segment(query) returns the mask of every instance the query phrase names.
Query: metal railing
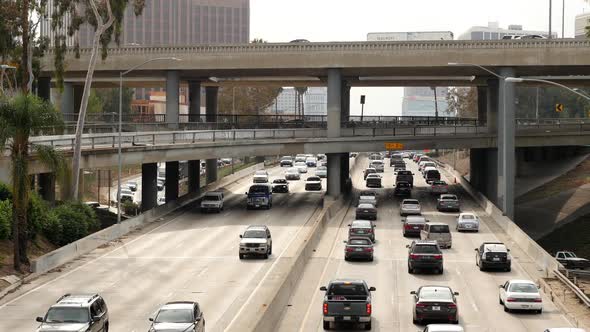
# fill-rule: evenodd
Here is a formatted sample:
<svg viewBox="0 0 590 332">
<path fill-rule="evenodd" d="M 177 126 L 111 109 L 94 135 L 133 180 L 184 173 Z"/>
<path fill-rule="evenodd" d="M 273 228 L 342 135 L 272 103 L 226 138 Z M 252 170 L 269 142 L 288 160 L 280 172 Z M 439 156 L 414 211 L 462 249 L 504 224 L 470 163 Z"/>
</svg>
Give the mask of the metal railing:
<svg viewBox="0 0 590 332">
<path fill-rule="evenodd" d="M 559 270 L 555 270 L 554 272 L 555 276 L 571 290 L 580 300 L 582 302 L 588 307 L 590 308 L 590 298 L 576 285 L 565 275 L 560 272 Z"/>
</svg>

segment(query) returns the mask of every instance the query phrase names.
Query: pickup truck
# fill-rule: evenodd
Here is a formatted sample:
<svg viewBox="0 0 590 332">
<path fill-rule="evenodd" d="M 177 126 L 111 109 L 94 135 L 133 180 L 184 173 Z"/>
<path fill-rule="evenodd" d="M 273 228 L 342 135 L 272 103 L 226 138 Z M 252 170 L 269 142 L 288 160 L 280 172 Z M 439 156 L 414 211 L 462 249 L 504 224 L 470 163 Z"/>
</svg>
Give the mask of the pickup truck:
<svg viewBox="0 0 590 332">
<path fill-rule="evenodd" d="M 582 258 L 577 257 L 576 254 L 570 251 L 558 251 L 555 255 L 556 260 L 560 263 L 567 269 L 583 269 L 590 268 L 590 262 L 588 259 Z"/>
<path fill-rule="evenodd" d="M 364 324 L 364 330 L 371 330 L 371 317 L 372 311 L 371 296 L 371 292 L 377 290 L 373 287 L 368 287 L 364 280 L 350 279 L 339 279 L 330 281 L 327 287 L 325 286 L 320 287 L 320 291 L 325 291 L 323 306 L 323 326 L 324 330 L 330 330 L 332 321 L 333 323 Z"/>
</svg>

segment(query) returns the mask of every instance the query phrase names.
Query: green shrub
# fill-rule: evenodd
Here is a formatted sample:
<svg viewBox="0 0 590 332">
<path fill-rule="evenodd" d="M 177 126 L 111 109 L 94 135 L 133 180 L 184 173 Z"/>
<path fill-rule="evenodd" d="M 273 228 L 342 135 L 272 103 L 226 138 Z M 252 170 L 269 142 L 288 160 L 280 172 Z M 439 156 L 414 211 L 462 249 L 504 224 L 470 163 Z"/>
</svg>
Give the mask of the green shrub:
<svg viewBox="0 0 590 332">
<path fill-rule="evenodd" d="M 61 245 L 62 233 L 62 225 L 58 217 L 55 213 L 49 212 L 46 217 L 46 221 L 43 225 L 42 233 L 52 244 L 57 245 Z"/>
<path fill-rule="evenodd" d="M 57 244 L 64 245 L 75 241 L 86 236 L 91 233 L 100 229 L 100 225 L 94 212 L 89 206 L 78 202 L 69 202 L 61 205 L 52 210 L 51 214 L 57 218 L 61 226 L 61 233 Z"/>
<path fill-rule="evenodd" d="M 139 210 L 139 206 L 135 203 L 130 201 L 127 201 L 122 204 L 122 211 L 127 215 L 133 216 L 137 215 Z"/>
<path fill-rule="evenodd" d="M 9 187 L 5 184 L 1 182 L 0 183 L 0 201 L 8 200 L 12 200 L 12 193 Z"/>
<path fill-rule="evenodd" d="M 8 200 L 2 200 L 0 203 L 0 240 L 5 240 L 10 238 L 11 234 L 11 224 L 13 216 L 12 215 L 12 203 Z"/>
<path fill-rule="evenodd" d="M 47 204 L 38 194 L 33 192 L 30 196 L 29 200 L 28 213 L 28 235 L 30 239 L 34 239 L 37 234 L 42 233 L 45 228 L 49 212 L 49 208 Z"/>
</svg>

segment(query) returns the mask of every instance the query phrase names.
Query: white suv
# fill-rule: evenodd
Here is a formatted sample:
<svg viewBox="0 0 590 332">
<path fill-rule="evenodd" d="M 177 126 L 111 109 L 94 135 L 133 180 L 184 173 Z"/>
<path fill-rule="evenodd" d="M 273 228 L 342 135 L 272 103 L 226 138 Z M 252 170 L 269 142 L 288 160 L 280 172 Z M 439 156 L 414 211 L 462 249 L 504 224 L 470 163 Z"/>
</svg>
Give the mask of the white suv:
<svg viewBox="0 0 590 332">
<path fill-rule="evenodd" d="M 200 206 L 201 212 L 205 212 L 213 210 L 218 213 L 224 209 L 224 196 L 222 192 L 207 192 L 201 200 L 201 204 Z"/>
</svg>

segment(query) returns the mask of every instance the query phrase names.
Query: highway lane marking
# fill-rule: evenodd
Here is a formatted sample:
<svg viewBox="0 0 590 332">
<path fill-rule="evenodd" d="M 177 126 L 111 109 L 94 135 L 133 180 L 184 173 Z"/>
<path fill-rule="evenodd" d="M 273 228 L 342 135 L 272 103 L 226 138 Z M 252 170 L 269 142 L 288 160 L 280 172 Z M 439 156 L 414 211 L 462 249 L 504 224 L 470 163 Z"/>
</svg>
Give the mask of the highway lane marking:
<svg viewBox="0 0 590 332">
<path fill-rule="evenodd" d="M 228 325 L 226 326 L 224 330 L 230 329 L 242 312 L 248 305 L 251 301 L 254 295 L 262 285 L 264 281 L 268 278 L 268 275 L 272 272 L 274 267 L 280 260 L 280 259 L 285 253 L 293 242 L 298 236 L 305 227 L 308 222 L 314 217 L 316 210 L 317 212 L 318 206 L 316 208 L 309 218 L 304 224 L 300 226 L 294 236 L 292 236 L 290 240 L 282 251 L 280 255 L 273 261 L 270 267 L 266 272 L 264 276 L 260 280 L 255 288 L 250 294 L 244 303 L 240 308 Z M 270 216 L 270 214 L 267 214 L 267 220 Z"/>
<path fill-rule="evenodd" d="M 201 277 L 202 276 L 208 271 L 208 267 L 205 267 L 202 271 L 197 274 L 197 277 Z"/>
<path fill-rule="evenodd" d="M 185 213 L 181 213 L 163 224 L 147 232 L 115 249 L 93 259 L 61 275 L 56 276 L 54 279 L 49 280 L 34 288 L 28 291 L 1 305 L 0 306 L 0 310 L 11 304 L 17 301 L 30 294 L 35 292 L 64 278 L 79 270 L 120 250 L 125 248 L 135 242 L 149 235 L 174 222 L 179 218 L 186 214 Z M 228 186 L 235 187 L 239 182 L 238 181 L 230 183 Z M 174 211 L 170 212 L 174 214 Z M 110 241 L 110 243 L 114 241 Z"/>
</svg>

